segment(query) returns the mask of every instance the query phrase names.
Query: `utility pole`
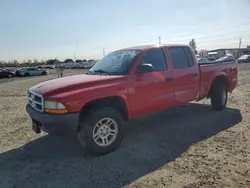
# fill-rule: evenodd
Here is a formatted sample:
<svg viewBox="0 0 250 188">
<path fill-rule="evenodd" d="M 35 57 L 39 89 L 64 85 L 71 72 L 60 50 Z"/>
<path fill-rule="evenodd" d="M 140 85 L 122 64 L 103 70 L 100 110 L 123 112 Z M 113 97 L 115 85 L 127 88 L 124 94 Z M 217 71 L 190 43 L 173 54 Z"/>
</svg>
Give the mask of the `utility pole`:
<svg viewBox="0 0 250 188">
<path fill-rule="evenodd" d="M 75 46 L 74 57 L 74 61 L 76 61 L 76 54 L 78 51 L 78 43 L 76 39 Z"/>
<path fill-rule="evenodd" d="M 242 40 L 242 38 L 239 38 L 239 50 L 241 48 Z"/>
<path fill-rule="evenodd" d="M 103 48 L 103 58 L 105 55 L 105 48 Z"/>
<path fill-rule="evenodd" d="M 76 52 L 74 52 L 74 61 L 76 61 Z"/>
<path fill-rule="evenodd" d="M 159 45 L 161 45 L 161 37 L 159 36 L 158 40 L 159 38 Z"/>
</svg>

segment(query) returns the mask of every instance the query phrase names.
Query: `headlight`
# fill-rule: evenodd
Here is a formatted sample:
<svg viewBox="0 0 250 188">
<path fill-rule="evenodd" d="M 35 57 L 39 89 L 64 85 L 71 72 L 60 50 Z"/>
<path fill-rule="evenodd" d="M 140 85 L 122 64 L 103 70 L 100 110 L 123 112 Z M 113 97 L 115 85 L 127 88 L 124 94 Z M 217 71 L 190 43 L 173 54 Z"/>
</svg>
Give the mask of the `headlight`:
<svg viewBox="0 0 250 188">
<path fill-rule="evenodd" d="M 68 113 L 68 111 L 64 105 L 62 103 L 54 101 L 45 101 L 44 104 L 44 111 L 48 113 L 55 114 L 63 114 Z"/>
</svg>

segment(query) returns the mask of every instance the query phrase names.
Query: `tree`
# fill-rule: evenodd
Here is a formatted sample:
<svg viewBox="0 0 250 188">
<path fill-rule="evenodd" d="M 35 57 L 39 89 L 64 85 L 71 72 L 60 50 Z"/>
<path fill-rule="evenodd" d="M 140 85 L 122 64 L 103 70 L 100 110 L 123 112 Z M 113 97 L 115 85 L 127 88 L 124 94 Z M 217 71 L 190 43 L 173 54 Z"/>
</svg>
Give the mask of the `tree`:
<svg viewBox="0 0 250 188">
<path fill-rule="evenodd" d="M 67 59 L 63 62 L 66 63 L 72 63 L 75 62 L 71 59 Z"/>
<path fill-rule="evenodd" d="M 78 59 L 77 58 L 76 63 L 79 63 L 84 62 L 82 60 Z"/>
<path fill-rule="evenodd" d="M 250 45 L 247 45 L 247 48 L 250 48 Z"/>
<path fill-rule="evenodd" d="M 194 39 L 192 39 L 189 43 L 189 44 L 193 49 L 195 53 L 196 54 L 197 54 L 197 50 L 196 43 Z"/>
<path fill-rule="evenodd" d="M 46 61 L 47 66 L 48 65 L 52 65 L 62 63 L 58 60 L 56 59 L 50 59 Z"/>
<path fill-rule="evenodd" d="M 87 60 L 85 59 L 83 59 L 83 62 L 87 62 Z"/>
<path fill-rule="evenodd" d="M 54 59 L 50 59 L 46 61 L 46 64 L 49 65 L 53 65 L 55 60 Z"/>
</svg>

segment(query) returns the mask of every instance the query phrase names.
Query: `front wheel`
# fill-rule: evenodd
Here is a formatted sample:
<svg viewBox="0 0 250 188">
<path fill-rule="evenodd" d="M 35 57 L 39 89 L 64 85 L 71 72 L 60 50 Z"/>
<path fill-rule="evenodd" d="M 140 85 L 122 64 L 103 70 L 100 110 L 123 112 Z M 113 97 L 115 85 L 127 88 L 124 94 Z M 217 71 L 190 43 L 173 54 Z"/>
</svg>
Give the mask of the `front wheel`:
<svg viewBox="0 0 250 188">
<path fill-rule="evenodd" d="M 115 109 L 110 107 L 102 107 L 102 108 L 94 110 L 90 112 L 86 119 L 80 121 L 80 129 L 78 132 L 78 138 L 81 145 L 85 147 L 91 154 L 96 155 L 103 155 L 112 152 L 118 148 L 122 140 L 124 135 L 123 126 L 123 121 L 122 117 L 119 112 Z"/>
<path fill-rule="evenodd" d="M 12 74 L 8 74 L 8 78 L 11 78 L 12 76 Z"/>
<path fill-rule="evenodd" d="M 211 96 L 211 100 L 212 108 L 217 111 L 221 111 L 222 110 L 226 107 L 228 95 L 227 89 L 225 84 L 223 83 L 219 83 L 215 85 L 214 86 L 212 89 Z"/>
</svg>

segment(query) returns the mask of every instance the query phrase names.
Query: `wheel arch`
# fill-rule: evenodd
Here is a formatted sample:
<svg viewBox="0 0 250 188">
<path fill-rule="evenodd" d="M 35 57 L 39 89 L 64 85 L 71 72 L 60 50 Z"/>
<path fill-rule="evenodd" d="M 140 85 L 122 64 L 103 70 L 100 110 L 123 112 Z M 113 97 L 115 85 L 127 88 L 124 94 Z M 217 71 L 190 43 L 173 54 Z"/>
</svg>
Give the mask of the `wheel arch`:
<svg viewBox="0 0 250 188">
<path fill-rule="evenodd" d="M 80 111 L 78 123 L 77 130 L 77 132 L 80 128 L 80 121 L 84 121 L 85 117 L 86 118 L 90 111 L 91 111 L 95 108 L 100 108 L 104 106 L 107 106 L 115 108 L 122 116 L 124 120 L 126 120 L 130 119 L 130 117 L 127 104 L 124 99 L 120 96 L 109 96 L 107 97 L 99 98 L 89 101 L 83 105 Z"/>
<path fill-rule="evenodd" d="M 228 92 L 230 88 L 228 76 L 225 74 L 218 74 L 220 75 L 216 75 L 212 82 L 211 82 L 207 97 L 210 98 L 211 94 L 212 91 L 214 87 L 217 87 L 215 86 L 219 83 L 222 83 L 226 85 L 226 88 Z"/>
</svg>

